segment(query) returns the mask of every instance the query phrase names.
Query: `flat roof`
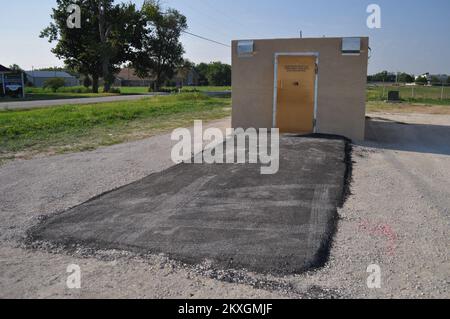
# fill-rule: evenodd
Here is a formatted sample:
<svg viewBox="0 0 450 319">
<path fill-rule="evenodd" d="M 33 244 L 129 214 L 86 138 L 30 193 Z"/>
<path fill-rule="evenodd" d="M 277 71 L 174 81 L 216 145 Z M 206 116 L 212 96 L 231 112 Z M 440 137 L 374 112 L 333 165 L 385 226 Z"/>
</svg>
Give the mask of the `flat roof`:
<svg viewBox="0 0 450 319">
<path fill-rule="evenodd" d="M 25 71 L 26 74 L 31 77 L 36 78 L 73 78 L 75 77 L 66 72 L 62 71 Z"/>
<path fill-rule="evenodd" d="M 293 38 L 292 37 L 286 38 L 275 38 L 255 39 L 238 39 L 232 40 L 232 42 L 243 41 L 269 41 L 290 40 L 295 41 L 304 40 L 333 40 L 347 38 L 359 38 L 363 39 L 365 38 L 369 38 L 369 36 L 344 36 L 340 37 L 305 37 L 299 38 L 301 37 Z"/>
</svg>

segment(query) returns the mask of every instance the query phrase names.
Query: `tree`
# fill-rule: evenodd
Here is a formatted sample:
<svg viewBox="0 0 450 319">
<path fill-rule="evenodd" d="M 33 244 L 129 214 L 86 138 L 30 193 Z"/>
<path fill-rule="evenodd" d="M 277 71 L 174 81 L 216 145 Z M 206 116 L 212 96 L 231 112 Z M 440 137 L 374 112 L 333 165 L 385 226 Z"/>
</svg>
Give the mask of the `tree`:
<svg viewBox="0 0 450 319">
<path fill-rule="evenodd" d="M 23 71 L 21 67 L 20 66 L 16 64 L 13 64 L 9 66 L 9 69 L 14 72 L 21 72 Z"/>
<path fill-rule="evenodd" d="M 89 75 L 85 75 L 83 79 L 83 85 L 85 88 L 89 88 L 92 84 L 92 80 L 90 79 Z"/>
<path fill-rule="evenodd" d="M 141 49 L 136 52 L 132 64 L 138 76 L 143 77 L 155 77 L 154 90 L 158 91 L 164 81 L 173 77 L 177 69 L 182 65 L 184 50 L 180 38 L 181 34 L 187 27 L 186 17 L 173 9 L 169 9 L 164 12 L 162 7 L 159 2 L 152 0 L 146 0 L 143 5 L 141 12 L 146 25 L 145 29 L 145 33 L 142 38 Z"/>
<path fill-rule="evenodd" d="M 414 78 L 412 75 L 405 73 L 400 73 L 398 76 L 398 82 L 405 83 L 413 83 L 415 79 Z"/>
<path fill-rule="evenodd" d="M 448 76 L 447 80 L 447 84 L 449 84 L 450 86 L 450 76 Z"/>
<path fill-rule="evenodd" d="M 114 5 L 112 0 L 97 0 L 99 33 L 100 35 L 100 41 L 102 73 L 104 80 L 104 92 L 109 92 L 114 81 L 114 74 L 119 70 L 120 65 L 132 58 L 133 49 L 140 46 L 140 40 L 144 30 L 144 22 L 142 19 L 141 13 L 137 11 L 134 4 L 120 4 Z"/>
<path fill-rule="evenodd" d="M 382 72 L 369 76 L 368 79 L 369 82 L 395 82 L 396 80 L 396 74 L 388 72 L 389 71 L 382 71 Z"/>
<path fill-rule="evenodd" d="M 191 71 L 193 68 L 194 70 L 195 65 L 194 63 L 187 59 L 186 58 L 178 69 L 177 72 L 183 79 L 186 79 Z"/>
<path fill-rule="evenodd" d="M 204 63 L 201 63 L 197 65 L 196 64 L 195 69 L 199 77 L 199 84 L 202 86 L 207 86 L 209 83 L 207 77 L 208 68 L 208 64 Z"/>
<path fill-rule="evenodd" d="M 65 86 L 65 80 L 61 78 L 52 78 L 44 82 L 44 88 L 50 88 L 53 92 L 57 92 L 58 89 Z"/>
<path fill-rule="evenodd" d="M 209 85 L 218 86 L 227 86 L 231 85 L 231 66 L 227 64 L 224 64 L 220 62 L 213 62 L 208 65 L 207 76 L 207 80 L 208 78 Z"/>
<path fill-rule="evenodd" d="M 439 78 L 441 77 L 435 76 L 431 76 L 431 81 L 430 81 L 433 86 L 438 85 L 442 85 L 443 83 L 443 79 Z"/>
<path fill-rule="evenodd" d="M 22 73 L 23 75 L 24 83 L 26 84 L 28 83 L 28 79 L 27 75 L 23 69 L 18 65 L 17 64 L 13 64 L 9 66 L 9 69 L 13 72 L 18 74 Z"/>
<path fill-rule="evenodd" d="M 51 16 L 54 21 L 40 33 L 42 38 L 48 38 L 49 42 L 58 42 L 52 51 L 58 58 L 63 59 L 66 65 L 80 73 L 91 75 L 93 83 L 93 92 L 98 93 L 99 78 L 103 76 L 105 80 L 105 90 L 109 91 L 114 72 L 128 57 L 134 46 L 139 44 L 139 40 L 143 26 L 140 17 L 133 4 L 114 4 L 114 0 L 57 0 Z M 67 24 L 68 17 L 67 8 L 73 4 L 77 4 L 81 10 L 81 28 L 70 28 Z"/>
</svg>

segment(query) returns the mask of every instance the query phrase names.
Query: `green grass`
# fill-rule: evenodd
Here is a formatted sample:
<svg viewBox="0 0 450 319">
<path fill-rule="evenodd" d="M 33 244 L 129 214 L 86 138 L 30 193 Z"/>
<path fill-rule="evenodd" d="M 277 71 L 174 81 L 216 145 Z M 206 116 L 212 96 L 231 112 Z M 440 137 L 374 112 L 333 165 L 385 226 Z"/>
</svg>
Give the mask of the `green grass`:
<svg viewBox="0 0 450 319">
<path fill-rule="evenodd" d="M 436 86 L 432 87 L 424 86 L 416 86 L 412 87 L 402 86 L 386 86 L 383 90 L 383 86 L 378 86 L 374 87 L 368 87 L 367 92 L 367 101 L 383 101 L 387 99 L 388 91 L 400 91 L 400 98 L 404 101 L 412 103 L 431 103 L 443 105 L 450 105 L 450 87 L 444 87 L 443 99 L 441 101 L 441 96 L 442 88 Z"/>
<path fill-rule="evenodd" d="M 149 88 L 147 87 L 121 87 L 117 88 L 120 89 L 122 95 L 123 94 L 142 94 L 149 93 Z"/>
<path fill-rule="evenodd" d="M 181 89 L 182 92 L 190 93 L 188 92 L 216 92 L 231 91 L 231 87 L 229 86 L 223 86 L 217 87 L 219 86 L 186 86 Z M 149 92 L 149 88 L 147 87 L 120 87 L 121 94 L 140 94 L 147 93 Z M 166 89 L 176 90 L 176 88 L 172 88 L 166 87 L 162 89 Z"/>
<path fill-rule="evenodd" d="M 107 94 L 101 93 L 97 94 L 91 93 L 79 93 L 81 94 L 73 93 L 53 93 L 50 92 L 46 93 L 35 93 L 27 94 L 25 99 L 21 98 L 8 98 L 10 97 L 0 99 L 0 103 L 5 102 L 20 102 L 25 101 L 48 100 L 57 100 L 62 99 L 60 100 L 68 99 L 85 98 L 100 97 L 117 95 L 115 94 Z"/>
<path fill-rule="evenodd" d="M 26 88 L 26 99 L 18 98 L 1 98 L 0 103 L 5 102 L 18 102 L 23 101 L 46 100 L 65 99 L 98 97 L 119 95 L 116 93 L 103 93 L 100 87 L 100 94 L 92 93 L 92 90 L 81 86 L 77 86 L 75 87 L 67 87 L 61 88 L 54 92 L 49 89 L 30 87 Z M 219 92 L 231 90 L 231 87 L 223 87 L 205 86 L 203 87 L 185 87 L 181 90 L 183 93 L 202 92 L 208 92 L 219 91 Z M 149 93 L 149 87 L 118 87 L 121 95 L 132 95 Z"/>
<path fill-rule="evenodd" d="M 88 150 L 104 145 L 110 145 L 142 138 L 179 127 L 187 127 L 192 126 L 194 119 L 210 120 L 223 118 L 231 114 L 230 99 L 211 98 L 200 94 L 191 93 L 142 99 L 137 101 L 107 103 L 87 105 L 68 105 L 57 107 L 28 110 L 6 111 L 0 112 L 0 158 L 10 158 L 18 153 L 31 154 L 46 152 L 53 153 Z"/>
<path fill-rule="evenodd" d="M 8 97 L 4 98 L 0 98 L 0 103 L 5 102 L 19 102 L 24 101 L 47 100 L 68 99 L 81 98 L 85 98 L 100 97 L 118 95 L 116 94 L 106 93 L 102 93 L 96 94 L 91 92 L 91 90 L 81 86 L 75 87 L 67 87 L 61 88 L 56 92 L 51 91 L 53 90 L 48 89 L 31 87 L 27 87 L 25 91 L 26 93 L 26 98 L 14 98 Z"/>
<path fill-rule="evenodd" d="M 196 90 L 202 92 L 217 92 L 230 91 L 232 90 L 231 86 L 187 86 L 182 88 L 182 91 L 187 92 Z"/>
</svg>

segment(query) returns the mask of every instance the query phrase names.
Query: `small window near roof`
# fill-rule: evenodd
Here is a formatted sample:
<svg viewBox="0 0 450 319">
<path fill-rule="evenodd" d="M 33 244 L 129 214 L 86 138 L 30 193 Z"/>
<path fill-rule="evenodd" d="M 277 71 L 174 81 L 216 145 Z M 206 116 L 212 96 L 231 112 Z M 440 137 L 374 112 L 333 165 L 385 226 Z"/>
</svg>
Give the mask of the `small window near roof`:
<svg viewBox="0 0 450 319">
<path fill-rule="evenodd" d="M 343 38 L 342 41 L 342 54 L 347 55 L 359 55 L 361 52 L 361 38 Z"/>
<path fill-rule="evenodd" d="M 237 52 L 239 57 L 248 56 L 252 56 L 254 52 L 254 41 L 239 41 L 237 45 Z"/>
</svg>

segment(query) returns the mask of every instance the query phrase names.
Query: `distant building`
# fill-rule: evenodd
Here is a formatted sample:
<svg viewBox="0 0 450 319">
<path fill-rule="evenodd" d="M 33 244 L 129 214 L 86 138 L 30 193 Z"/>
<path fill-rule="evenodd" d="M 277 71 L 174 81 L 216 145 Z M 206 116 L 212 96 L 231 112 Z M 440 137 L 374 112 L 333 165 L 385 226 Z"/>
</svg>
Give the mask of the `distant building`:
<svg viewBox="0 0 450 319">
<path fill-rule="evenodd" d="M 177 87 L 190 86 L 198 86 L 199 84 L 199 74 L 192 68 L 188 69 L 180 69 L 177 73 L 174 79 L 175 82 Z"/>
<path fill-rule="evenodd" d="M 115 76 L 114 86 L 123 87 L 150 87 L 152 86 L 154 82 L 154 78 L 150 77 L 142 78 L 137 75 L 136 74 L 134 69 L 132 68 L 122 68 L 119 73 Z"/>
<path fill-rule="evenodd" d="M 155 77 L 153 76 L 143 78 L 138 76 L 133 68 L 122 68 L 119 73 L 117 73 L 115 77 L 114 86 L 121 87 L 152 87 L 155 81 Z M 174 78 L 168 81 L 171 85 L 175 85 L 180 87 L 185 86 L 194 86 L 198 85 L 199 80 L 199 76 L 197 72 L 193 69 L 180 69 L 176 74 Z"/>
<path fill-rule="evenodd" d="M 27 77 L 28 82 L 32 84 L 35 87 L 44 87 L 45 82 L 50 79 L 55 78 L 62 78 L 65 82 L 65 86 L 69 87 L 76 86 L 80 85 L 80 81 L 75 77 L 66 72 L 62 71 L 26 71 Z"/>
</svg>

